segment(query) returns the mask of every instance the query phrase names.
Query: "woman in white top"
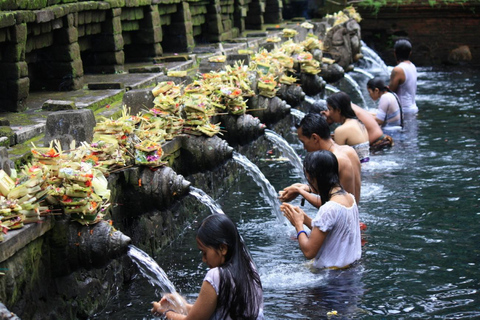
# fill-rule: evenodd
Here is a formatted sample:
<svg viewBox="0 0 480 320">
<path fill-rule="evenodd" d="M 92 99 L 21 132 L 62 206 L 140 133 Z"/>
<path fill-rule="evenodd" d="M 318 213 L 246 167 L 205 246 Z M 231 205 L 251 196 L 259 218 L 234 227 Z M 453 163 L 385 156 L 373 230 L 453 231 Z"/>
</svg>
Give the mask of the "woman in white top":
<svg viewBox="0 0 480 320">
<path fill-rule="evenodd" d="M 304 162 L 305 175 L 312 189 L 321 196 L 322 204 L 315 218 L 311 218 L 301 209 L 288 203 L 282 203 L 281 209 L 286 217 L 296 229 L 300 248 L 307 259 L 314 259 L 313 266 L 317 268 L 345 268 L 361 258 L 361 238 L 358 208 L 353 195 L 346 192 L 339 183 L 338 172 L 338 163 L 334 153 L 324 150 L 308 153 Z M 309 235 L 304 229 L 306 225 L 311 231 Z"/>
<path fill-rule="evenodd" d="M 178 308 L 178 301 L 185 301 L 174 294 L 167 294 L 158 302 L 153 303 L 152 314 L 161 315 L 167 319 L 178 320 L 182 319 L 207 320 L 223 320 L 240 319 L 263 320 L 263 294 L 261 282 L 248 250 L 242 240 L 234 223 L 225 214 L 214 214 L 204 219 L 197 233 L 197 244 L 202 254 L 202 259 L 210 268 L 205 277 L 198 297 L 194 305 L 183 302 L 184 308 Z"/>
<path fill-rule="evenodd" d="M 403 115 L 401 106 L 399 104 L 398 97 L 386 86 L 381 78 L 378 77 L 371 79 L 367 82 L 367 89 L 372 100 L 377 101 L 378 99 L 378 108 L 375 115 L 375 118 L 378 124 L 382 126 L 383 128 L 387 127 L 398 126 L 403 126 Z"/>
</svg>

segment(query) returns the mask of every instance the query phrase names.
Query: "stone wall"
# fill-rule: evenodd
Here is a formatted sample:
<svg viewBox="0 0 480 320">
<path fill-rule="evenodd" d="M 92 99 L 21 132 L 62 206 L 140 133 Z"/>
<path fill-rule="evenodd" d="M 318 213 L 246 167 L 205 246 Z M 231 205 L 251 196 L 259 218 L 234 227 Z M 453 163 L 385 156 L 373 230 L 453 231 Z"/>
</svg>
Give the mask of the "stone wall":
<svg viewBox="0 0 480 320">
<path fill-rule="evenodd" d="M 480 25 L 480 3 L 476 1 L 468 1 L 463 4 L 439 4 L 432 6 L 424 1 L 417 1 L 408 5 L 396 6 L 384 6 L 376 14 L 373 9 L 358 6 L 357 10 L 362 17 L 361 25 L 362 31 L 362 38 L 369 47 L 375 50 L 388 65 L 396 65 L 393 53 L 393 44 L 397 38 L 407 38 L 412 42 L 413 50 L 411 59 L 416 65 L 423 66 L 463 63 L 470 65 L 480 65 L 480 40 L 476 31 Z"/>
<path fill-rule="evenodd" d="M 69 91 L 81 89 L 84 84 L 84 73 L 114 73 L 123 72 L 125 62 L 144 61 L 160 56 L 165 52 L 191 52 L 197 43 L 226 41 L 238 37 L 246 28 L 255 29 L 262 29 L 265 23 L 278 23 L 282 21 L 282 0 L 211 0 L 207 2 L 195 0 L 188 1 L 176 0 L 116 0 L 94 1 L 58 0 L 12 1 L 0 2 L 0 72 L 3 76 L 0 80 L 0 111 L 19 112 L 27 110 L 26 101 L 31 90 Z"/>
</svg>

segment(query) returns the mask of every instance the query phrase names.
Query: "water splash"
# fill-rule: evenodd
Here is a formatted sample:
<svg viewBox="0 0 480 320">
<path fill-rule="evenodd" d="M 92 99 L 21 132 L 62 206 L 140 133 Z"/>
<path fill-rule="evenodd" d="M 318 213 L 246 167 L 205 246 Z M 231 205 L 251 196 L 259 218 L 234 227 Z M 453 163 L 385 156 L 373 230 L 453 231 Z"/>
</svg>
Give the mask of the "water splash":
<svg viewBox="0 0 480 320">
<path fill-rule="evenodd" d="M 224 214 L 224 213 L 220 206 L 216 203 L 214 199 L 212 198 L 202 190 L 191 186 L 190 189 L 190 195 L 194 196 L 194 197 L 207 206 L 210 210 L 212 214 Z"/>
<path fill-rule="evenodd" d="M 175 293 L 176 291 L 175 287 L 169 279 L 163 269 L 159 266 L 157 262 L 146 253 L 138 248 L 130 244 L 127 254 L 137 266 L 142 275 L 147 279 L 152 286 L 161 288 L 162 293 Z"/>
<path fill-rule="evenodd" d="M 293 108 L 291 108 L 290 111 L 291 114 L 300 121 L 304 118 L 305 114 L 303 111 Z M 312 105 L 315 102 L 312 98 L 313 102 Z"/>
<path fill-rule="evenodd" d="M 352 87 L 358 96 L 361 100 L 362 102 L 362 104 L 365 108 L 367 105 L 365 99 L 361 90 L 358 84 L 349 74 L 345 74 L 344 77 L 344 78 Z"/>
<path fill-rule="evenodd" d="M 274 131 L 269 129 L 265 129 L 265 135 L 267 139 L 275 144 L 279 148 L 282 153 L 284 157 L 288 158 L 292 164 L 296 169 L 301 176 L 303 176 L 303 165 L 302 161 L 298 155 L 295 151 L 283 137 Z"/>
<path fill-rule="evenodd" d="M 252 177 L 255 182 L 262 190 L 263 195 L 265 199 L 270 205 L 277 218 L 281 223 L 285 223 L 286 219 L 280 210 L 280 202 L 278 198 L 277 192 L 257 166 L 253 163 L 246 157 L 234 151 L 233 154 L 233 159 L 244 168 L 249 176 Z"/>
<path fill-rule="evenodd" d="M 388 68 L 384 62 L 378 55 L 375 51 L 368 47 L 364 42 L 365 41 L 361 41 L 361 50 L 364 55 L 364 59 L 368 60 L 376 64 L 389 76 L 389 72 Z"/>
<path fill-rule="evenodd" d="M 369 78 L 370 79 L 374 79 L 372 78 L 376 77 L 369 72 L 363 69 L 355 67 L 353 71 L 354 72 L 362 74 Z"/>
<path fill-rule="evenodd" d="M 330 84 L 326 84 L 325 88 L 326 90 L 331 92 L 334 93 L 340 92 L 340 90 L 336 87 Z"/>
</svg>

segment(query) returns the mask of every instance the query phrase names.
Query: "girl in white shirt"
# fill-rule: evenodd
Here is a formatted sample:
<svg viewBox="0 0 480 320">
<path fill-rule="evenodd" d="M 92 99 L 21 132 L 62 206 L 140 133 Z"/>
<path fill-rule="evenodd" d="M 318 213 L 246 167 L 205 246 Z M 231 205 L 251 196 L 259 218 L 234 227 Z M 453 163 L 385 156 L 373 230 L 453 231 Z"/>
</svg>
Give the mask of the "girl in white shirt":
<svg viewBox="0 0 480 320">
<path fill-rule="evenodd" d="M 204 219 L 197 233 L 197 244 L 202 254 L 202 261 L 206 263 L 210 269 L 205 276 L 197 301 L 192 305 L 185 302 L 185 310 L 179 310 L 175 302 L 179 300 L 177 296 L 170 294 L 165 295 L 159 302 L 153 302 L 152 314 L 161 315 L 168 319 L 177 320 L 183 319 L 208 320 L 250 319 L 255 320 L 263 320 L 263 293 L 260 279 L 250 255 L 233 222 L 225 214 L 213 214 Z"/>
<path fill-rule="evenodd" d="M 296 229 L 300 248 L 306 258 L 314 259 L 313 266 L 317 268 L 345 268 L 361 258 L 361 238 L 358 208 L 353 195 L 346 192 L 340 184 L 338 176 L 338 163 L 334 153 L 324 150 L 308 153 L 304 162 L 305 175 L 313 191 L 321 197 L 323 203 L 314 219 L 310 218 L 303 210 L 288 203 L 282 203 L 281 209 L 286 217 Z M 304 225 L 311 230 L 309 235 L 304 229 Z"/>
</svg>

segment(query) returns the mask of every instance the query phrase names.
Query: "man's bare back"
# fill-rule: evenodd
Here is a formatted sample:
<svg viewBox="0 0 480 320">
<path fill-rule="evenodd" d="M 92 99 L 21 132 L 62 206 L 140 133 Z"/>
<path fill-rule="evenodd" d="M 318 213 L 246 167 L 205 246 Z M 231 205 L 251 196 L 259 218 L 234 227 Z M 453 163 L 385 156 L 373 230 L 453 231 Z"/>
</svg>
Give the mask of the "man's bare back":
<svg viewBox="0 0 480 320">
<path fill-rule="evenodd" d="M 332 153 L 334 153 L 337 158 L 339 165 L 339 173 L 340 181 L 344 189 L 348 192 L 353 194 L 358 205 L 360 200 L 361 184 L 361 165 L 360 161 L 356 152 L 352 147 L 345 145 L 339 145 L 335 144 L 331 149 Z"/>
</svg>

